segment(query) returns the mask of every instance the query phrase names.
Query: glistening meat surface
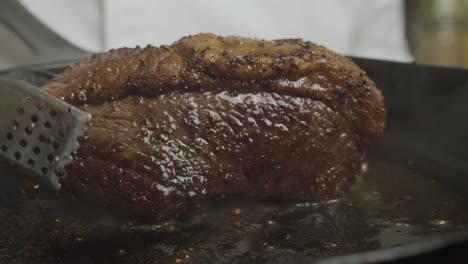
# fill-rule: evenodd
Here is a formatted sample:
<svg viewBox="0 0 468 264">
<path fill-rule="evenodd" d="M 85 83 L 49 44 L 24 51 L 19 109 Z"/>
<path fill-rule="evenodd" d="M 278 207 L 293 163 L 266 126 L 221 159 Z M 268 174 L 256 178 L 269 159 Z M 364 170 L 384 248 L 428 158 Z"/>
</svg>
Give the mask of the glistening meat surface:
<svg viewBox="0 0 468 264">
<path fill-rule="evenodd" d="M 338 198 L 347 190 L 357 173 L 369 143 L 384 132 L 386 115 L 381 94 L 364 72 L 349 60 L 319 46 L 299 40 L 262 41 L 236 37 L 221 38 L 211 34 L 201 34 L 184 38 L 170 46 L 114 50 L 84 61 L 70 68 L 43 87 L 46 91 L 91 113 L 93 118 L 86 131 L 85 136 L 63 183 L 65 189 L 110 208 L 136 218 L 151 221 L 173 216 L 208 199 L 229 195 L 238 195 L 252 197 L 277 197 L 315 201 Z"/>
</svg>

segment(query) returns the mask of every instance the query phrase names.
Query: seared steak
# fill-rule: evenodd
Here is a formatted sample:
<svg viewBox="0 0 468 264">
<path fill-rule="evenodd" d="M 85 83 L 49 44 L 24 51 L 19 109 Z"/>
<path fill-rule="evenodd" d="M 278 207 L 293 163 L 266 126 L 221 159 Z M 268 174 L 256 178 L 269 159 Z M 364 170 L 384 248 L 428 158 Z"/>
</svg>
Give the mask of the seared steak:
<svg viewBox="0 0 468 264">
<path fill-rule="evenodd" d="M 93 118 L 86 131 L 85 136 L 63 183 L 66 190 L 136 218 L 151 221 L 175 215 L 210 198 L 231 195 L 255 197 L 276 197 L 317 201 L 338 198 L 346 191 L 359 171 L 366 149 L 371 141 L 382 134 L 386 123 L 386 115 L 382 96 L 366 73 L 348 59 L 312 43 L 293 39 L 266 41 L 235 37 L 218 37 L 209 33 L 184 38 L 169 46 L 113 50 L 86 60 L 73 66 L 44 86 L 46 91 L 91 113 Z"/>
</svg>

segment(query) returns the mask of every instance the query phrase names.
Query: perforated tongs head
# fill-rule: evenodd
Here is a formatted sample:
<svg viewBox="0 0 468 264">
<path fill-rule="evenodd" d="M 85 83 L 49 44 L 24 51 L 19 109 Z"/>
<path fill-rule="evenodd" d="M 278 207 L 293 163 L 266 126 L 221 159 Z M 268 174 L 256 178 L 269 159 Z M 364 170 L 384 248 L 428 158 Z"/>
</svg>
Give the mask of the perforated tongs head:
<svg viewBox="0 0 468 264">
<path fill-rule="evenodd" d="M 25 82 L 11 79 L 0 78 L 0 156 L 7 159 L 17 168 L 37 177 L 40 182 L 45 183 L 55 190 L 60 190 L 59 179 L 65 176 L 66 172 L 65 167 L 72 162 L 72 153 L 78 149 L 78 138 L 82 136 L 85 125 L 91 118 L 90 114 L 82 111 L 47 93 Z"/>
</svg>

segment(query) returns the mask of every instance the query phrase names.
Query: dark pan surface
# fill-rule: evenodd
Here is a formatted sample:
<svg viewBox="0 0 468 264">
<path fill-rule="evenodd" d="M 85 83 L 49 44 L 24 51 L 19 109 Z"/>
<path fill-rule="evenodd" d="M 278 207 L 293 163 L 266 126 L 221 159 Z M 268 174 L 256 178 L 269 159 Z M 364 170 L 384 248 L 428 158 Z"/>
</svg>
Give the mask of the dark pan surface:
<svg viewBox="0 0 468 264">
<path fill-rule="evenodd" d="M 322 257 L 333 256 L 407 244 L 424 238 L 430 238 L 439 233 L 462 230 L 468 225 L 468 216 L 462 197 L 449 191 L 434 179 L 427 179 L 408 168 L 381 161 L 370 161 L 368 172 L 358 179 L 351 192 L 343 200 L 317 204 L 299 204 L 277 201 L 258 201 L 235 199 L 214 202 L 189 214 L 182 220 L 153 226 L 129 225 L 105 215 L 81 208 L 82 216 L 77 213 L 58 212 L 53 207 L 59 206 L 49 199 L 50 209 L 45 205 L 20 212 L 4 208 L 0 210 L 1 227 L 0 240 L 2 251 L 0 256 L 9 261 L 16 260 L 28 263 L 151 263 L 156 260 L 173 264 L 177 259 L 189 260 L 193 263 L 234 263 L 238 260 L 242 263 L 269 263 L 312 260 Z M 71 203 L 77 209 L 83 205 Z"/>
<path fill-rule="evenodd" d="M 66 194 L 49 195 L 27 180 L 11 173 L 6 165 L 0 165 L 0 263 L 236 263 L 307 263 L 321 260 L 326 262 L 328 257 L 338 256 L 388 248 L 405 249 L 412 255 L 411 247 L 421 242 L 440 239 L 440 234 L 459 233 L 468 229 L 467 192 L 468 156 L 464 147 L 468 147 L 468 122 L 464 122 L 468 107 L 465 103 L 468 99 L 468 75 L 465 71 L 364 60 L 357 60 L 384 92 L 389 110 L 389 127 L 385 136 L 371 151 L 366 172 L 358 178 L 351 192 L 342 200 L 316 204 L 266 200 L 248 200 L 232 197 L 203 206 L 173 222 L 139 225 L 114 216 Z M 10 74 L 40 84 L 60 68 L 41 66 L 34 71 L 21 70 Z M 358 263 L 349 258 L 333 258 L 330 263 Z M 375 259 L 391 259 L 400 257 L 396 251 L 386 256 L 381 254 Z"/>
</svg>

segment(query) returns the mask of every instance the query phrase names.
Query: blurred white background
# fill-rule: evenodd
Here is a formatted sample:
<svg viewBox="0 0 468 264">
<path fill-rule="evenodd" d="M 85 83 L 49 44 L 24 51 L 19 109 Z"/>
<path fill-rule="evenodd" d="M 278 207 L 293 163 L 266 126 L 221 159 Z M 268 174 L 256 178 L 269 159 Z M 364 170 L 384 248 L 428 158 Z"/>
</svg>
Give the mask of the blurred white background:
<svg viewBox="0 0 468 264">
<path fill-rule="evenodd" d="M 284 38 L 301 38 L 324 46 L 346 55 L 401 61 L 411 60 L 405 35 L 405 28 L 403 2 L 399 0 L 240 0 L 233 1 L 209 0 L 180 0 L 164 1 L 138 0 L 134 1 L 126 0 L 21 0 L 25 7 L 44 23 L 67 40 L 81 48 L 94 52 L 106 51 L 111 48 L 150 44 L 154 45 L 169 44 L 186 35 L 202 32 L 210 32 L 221 35 L 237 35 L 267 39 Z M 7 68 L 28 63 L 31 54 L 23 44 L 1 24 L 0 27 L 0 69 Z"/>
</svg>

